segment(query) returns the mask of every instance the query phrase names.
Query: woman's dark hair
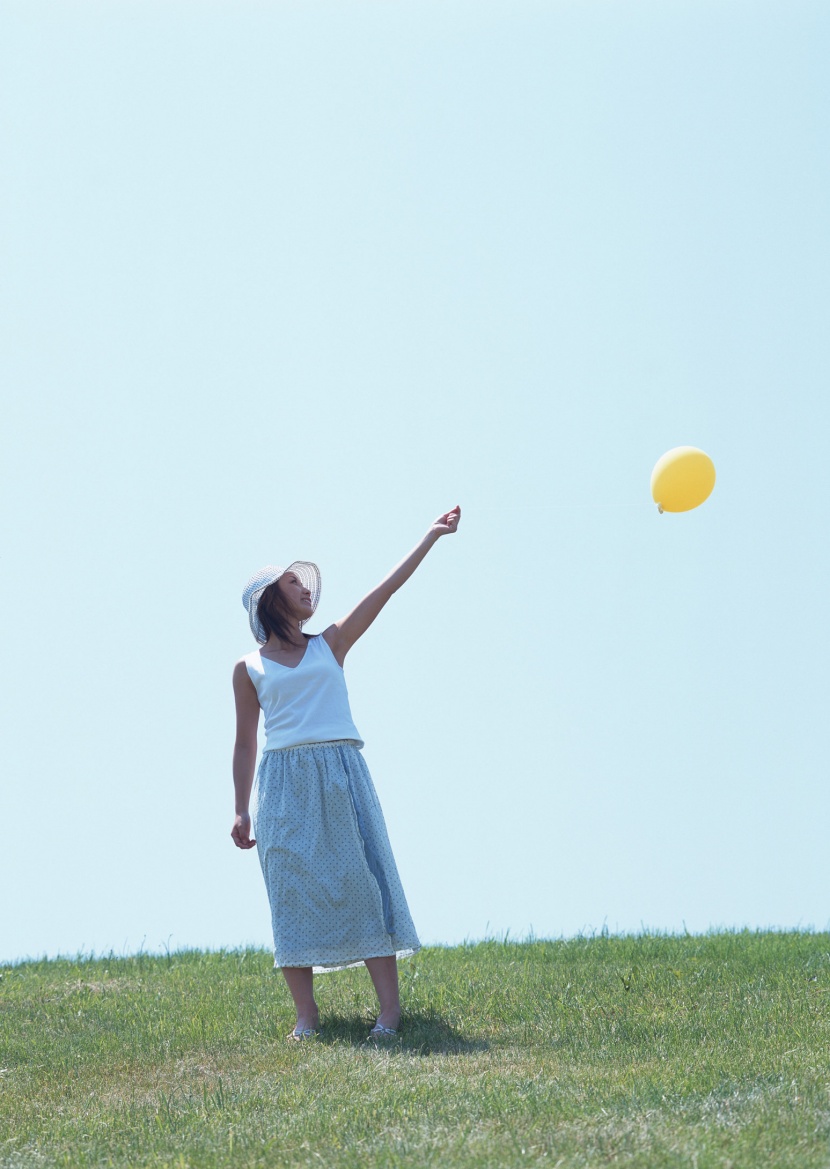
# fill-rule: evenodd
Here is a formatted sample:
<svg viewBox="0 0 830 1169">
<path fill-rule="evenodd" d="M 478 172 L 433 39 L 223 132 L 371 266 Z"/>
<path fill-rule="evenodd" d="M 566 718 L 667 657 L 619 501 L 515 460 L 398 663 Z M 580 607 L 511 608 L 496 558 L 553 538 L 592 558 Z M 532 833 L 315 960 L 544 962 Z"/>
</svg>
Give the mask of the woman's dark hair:
<svg viewBox="0 0 830 1169">
<path fill-rule="evenodd" d="M 272 634 L 281 641 L 296 642 L 296 635 L 299 630 L 297 619 L 290 616 L 286 610 L 283 597 L 278 588 L 279 581 L 275 581 L 264 590 L 257 604 L 257 617 L 265 634 L 265 641 Z"/>
</svg>

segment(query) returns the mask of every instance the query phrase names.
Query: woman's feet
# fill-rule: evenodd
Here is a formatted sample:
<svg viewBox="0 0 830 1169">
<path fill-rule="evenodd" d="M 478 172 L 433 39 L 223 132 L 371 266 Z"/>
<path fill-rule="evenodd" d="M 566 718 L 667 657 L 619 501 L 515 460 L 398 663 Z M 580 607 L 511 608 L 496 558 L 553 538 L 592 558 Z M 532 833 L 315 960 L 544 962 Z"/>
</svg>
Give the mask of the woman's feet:
<svg viewBox="0 0 830 1169">
<path fill-rule="evenodd" d="M 369 1033 L 369 1038 L 373 1040 L 379 1040 L 392 1039 L 397 1037 L 400 1020 L 400 1008 L 386 1010 L 381 1012 Z"/>
<path fill-rule="evenodd" d="M 397 1031 L 400 1023 L 401 1011 L 399 1005 L 398 1007 L 381 1010 L 376 1019 L 375 1027 L 379 1026 L 387 1030 Z"/>
<path fill-rule="evenodd" d="M 315 1038 L 319 1032 L 319 1017 L 317 1014 L 311 1015 L 304 1014 L 298 1018 L 295 1026 L 293 1030 L 288 1036 L 288 1040 L 302 1040 Z"/>
<path fill-rule="evenodd" d="M 302 1029 L 296 1027 L 287 1037 L 288 1040 L 293 1041 L 311 1040 L 317 1037 L 319 1033 L 317 1029 L 308 1028 Z"/>
<path fill-rule="evenodd" d="M 396 1029 L 389 1028 L 377 1023 L 376 1023 L 369 1033 L 369 1039 L 374 1041 L 381 1040 L 393 1039 L 397 1037 L 398 1033 Z"/>
</svg>

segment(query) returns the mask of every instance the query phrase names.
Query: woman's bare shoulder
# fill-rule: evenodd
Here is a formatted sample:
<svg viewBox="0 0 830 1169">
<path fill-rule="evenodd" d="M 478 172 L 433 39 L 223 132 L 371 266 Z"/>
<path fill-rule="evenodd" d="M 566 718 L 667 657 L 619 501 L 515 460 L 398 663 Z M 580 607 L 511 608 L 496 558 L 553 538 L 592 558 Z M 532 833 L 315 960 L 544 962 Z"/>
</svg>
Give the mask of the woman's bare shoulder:
<svg viewBox="0 0 830 1169">
<path fill-rule="evenodd" d="M 234 664 L 233 669 L 233 675 L 234 679 L 245 677 L 249 677 L 248 666 L 255 663 L 257 651 L 241 656 Z"/>
<path fill-rule="evenodd" d="M 316 636 L 322 637 L 326 642 L 330 649 L 335 650 L 339 633 L 338 628 L 336 624 L 332 624 Z"/>
<path fill-rule="evenodd" d="M 339 665 L 343 668 L 345 655 L 341 636 L 341 632 L 337 624 L 333 624 L 323 631 L 321 635 L 325 641 Z"/>
</svg>

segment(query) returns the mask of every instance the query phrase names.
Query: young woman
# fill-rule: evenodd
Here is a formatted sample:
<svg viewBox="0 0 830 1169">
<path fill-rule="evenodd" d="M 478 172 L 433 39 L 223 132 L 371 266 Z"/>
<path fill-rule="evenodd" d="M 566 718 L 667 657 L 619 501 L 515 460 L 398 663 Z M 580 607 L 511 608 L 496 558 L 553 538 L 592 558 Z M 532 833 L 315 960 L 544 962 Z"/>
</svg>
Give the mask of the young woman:
<svg viewBox="0 0 830 1169">
<path fill-rule="evenodd" d="M 237 661 L 233 675 L 238 724 L 232 765 L 237 807 L 231 837 L 241 850 L 257 846 L 272 912 L 276 965 L 282 969 L 296 1008 L 297 1020 L 290 1040 L 316 1036 L 319 1021 L 313 988 L 313 974 L 366 963 L 381 1007 L 370 1035 L 376 1039 L 395 1036 L 400 1017 L 397 958 L 414 953 L 420 946 L 408 909 L 372 780 L 359 749 L 364 745 L 351 717 L 343 669 L 345 656 L 441 536 L 456 532 L 461 510 L 456 507 L 438 518 L 412 552 L 345 617 L 315 636 L 301 631 L 318 604 L 321 584 L 317 565 L 299 560 L 285 569 L 269 565 L 250 578 L 242 597 L 259 649 Z M 253 830 L 249 806 L 253 786 L 260 710 L 264 712 L 266 743 L 256 779 Z"/>
</svg>

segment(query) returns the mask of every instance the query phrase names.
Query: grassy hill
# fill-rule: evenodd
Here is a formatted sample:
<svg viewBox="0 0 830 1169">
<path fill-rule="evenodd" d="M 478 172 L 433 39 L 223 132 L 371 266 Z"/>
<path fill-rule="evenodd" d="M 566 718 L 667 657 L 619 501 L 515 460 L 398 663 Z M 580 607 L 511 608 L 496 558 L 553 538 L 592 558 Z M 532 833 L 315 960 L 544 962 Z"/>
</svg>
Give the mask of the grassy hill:
<svg viewBox="0 0 830 1169">
<path fill-rule="evenodd" d="M 285 1042 L 293 1020 L 286 990 L 267 953 L 257 951 L 29 962 L 1 968 L 0 998 L 0 1166 L 9 1169 L 51 1166 L 166 1166 L 197 1169 L 231 1166 L 480 1167 L 541 1165 L 565 1169 L 608 1165 L 740 1169 L 830 1166 L 830 934 L 744 932 L 682 937 L 602 937 L 427 949 L 401 966 L 405 1014 L 401 1038 L 381 1051 L 364 1043 L 372 998 L 365 970 L 343 972 L 317 981 L 325 1029 L 319 1041 L 300 1045 Z"/>
</svg>

